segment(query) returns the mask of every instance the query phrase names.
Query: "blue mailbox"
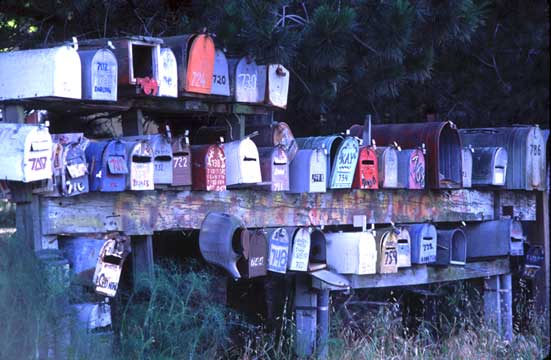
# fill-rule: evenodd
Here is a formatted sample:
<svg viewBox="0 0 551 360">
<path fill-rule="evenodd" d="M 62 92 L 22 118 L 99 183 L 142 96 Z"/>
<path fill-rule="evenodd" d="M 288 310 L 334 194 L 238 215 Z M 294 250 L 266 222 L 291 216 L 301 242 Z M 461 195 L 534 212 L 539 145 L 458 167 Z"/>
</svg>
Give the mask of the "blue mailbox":
<svg viewBox="0 0 551 360">
<path fill-rule="evenodd" d="M 126 148 L 124 142 L 120 140 L 105 140 L 103 141 L 90 141 L 85 149 L 86 157 L 90 170 L 90 191 L 115 192 L 124 191 L 126 186 L 126 179 L 128 175 L 127 156 Z"/>
</svg>

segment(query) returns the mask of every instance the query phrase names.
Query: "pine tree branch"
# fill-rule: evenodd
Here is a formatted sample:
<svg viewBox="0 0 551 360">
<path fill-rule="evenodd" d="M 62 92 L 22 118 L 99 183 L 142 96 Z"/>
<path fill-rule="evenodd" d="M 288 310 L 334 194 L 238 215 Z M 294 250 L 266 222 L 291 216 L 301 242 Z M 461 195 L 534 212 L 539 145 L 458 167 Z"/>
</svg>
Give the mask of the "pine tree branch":
<svg viewBox="0 0 551 360">
<path fill-rule="evenodd" d="M 352 35 L 355 40 L 363 46 L 369 50 L 376 54 L 378 54 L 378 52 L 372 47 L 368 44 L 362 40 L 355 34 L 353 33 Z"/>
</svg>

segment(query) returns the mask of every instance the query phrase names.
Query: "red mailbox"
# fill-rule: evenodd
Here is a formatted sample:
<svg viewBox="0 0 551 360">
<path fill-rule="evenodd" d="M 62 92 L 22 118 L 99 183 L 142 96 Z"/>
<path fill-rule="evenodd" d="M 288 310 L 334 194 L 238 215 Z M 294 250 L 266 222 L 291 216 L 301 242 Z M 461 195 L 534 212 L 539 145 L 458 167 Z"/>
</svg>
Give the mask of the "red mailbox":
<svg viewBox="0 0 551 360">
<path fill-rule="evenodd" d="M 195 190 L 218 191 L 226 191 L 226 161 L 224 151 L 220 145 L 216 144 L 211 144 L 209 145 L 197 145 L 191 146 L 191 155 L 193 163 L 192 170 L 192 189 Z"/>
<path fill-rule="evenodd" d="M 371 147 L 362 146 L 364 147 L 360 147 L 358 161 L 355 173 L 352 187 L 355 189 L 378 189 L 378 165 L 377 156 L 375 150 Z"/>
</svg>

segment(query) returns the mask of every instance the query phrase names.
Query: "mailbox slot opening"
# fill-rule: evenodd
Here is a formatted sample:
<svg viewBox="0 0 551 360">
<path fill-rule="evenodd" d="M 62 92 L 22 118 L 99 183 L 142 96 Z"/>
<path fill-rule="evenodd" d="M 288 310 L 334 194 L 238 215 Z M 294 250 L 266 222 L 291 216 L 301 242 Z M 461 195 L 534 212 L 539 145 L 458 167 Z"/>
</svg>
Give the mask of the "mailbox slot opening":
<svg viewBox="0 0 551 360">
<path fill-rule="evenodd" d="M 179 157 L 183 156 L 185 157 L 189 156 L 190 153 L 188 152 L 176 152 L 172 155 L 175 157 Z"/>
<path fill-rule="evenodd" d="M 243 160 L 246 161 L 257 161 L 257 159 L 255 158 L 253 158 L 245 156 Z"/>
<path fill-rule="evenodd" d="M 309 258 L 309 263 L 324 264 L 326 263 L 326 240 L 325 236 L 322 231 L 318 230 L 314 230 L 310 235 L 311 239 L 311 244 Z"/>
<path fill-rule="evenodd" d="M 173 158 L 168 155 L 158 155 L 160 156 L 156 156 L 154 160 L 157 161 L 171 161 L 172 159 Z"/>
<path fill-rule="evenodd" d="M 374 165 L 374 160 L 362 160 L 362 165 Z"/>
<path fill-rule="evenodd" d="M 144 78 L 146 77 L 153 78 L 153 62 L 155 46 L 132 44 L 131 45 L 132 62 L 133 76 L 134 79 L 139 78 Z"/>
<path fill-rule="evenodd" d="M 103 262 L 115 265 L 120 265 L 122 261 L 123 260 L 119 257 L 114 255 L 108 255 L 103 258 Z"/>
<path fill-rule="evenodd" d="M 440 180 L 447 180 L 460 185 L 462 181 L 461 162 L 461 154 L 462 150 L 460 144 L 460 140 L 455 131 L 447 126 L 442 129 L 439 141 L 439 164 L 440 174 L 444 178 Z"/>
<path fill-rule="evenodd" d="M 139 155 L 133 155 L 132 158 L 132 162 L 139 163 L 147 163 L 151 162 L 151 157 L 147 156 Z"/>
<path fill-rule="evenodd" d="M 451 249 L 450 256 L 450 264 L 464 265 L 466 261 L 467 245 L 466 237 L 463 231 L 455 231 L 451 239 L 451 243 L 450 245 Z"/>
<path fill-rule="evenodd" d="M 399 243 L 397 244 L 408 244 L 409 242 L 408 240 L 403 238 L 399 238 L 397 242 Z"/>
<path fill-rule="evenodd" d="M 287 164 L 286 162 L 281 162 L 274 160 L 273 165 L 278 166 L 283 166 Z"/>
</svg>

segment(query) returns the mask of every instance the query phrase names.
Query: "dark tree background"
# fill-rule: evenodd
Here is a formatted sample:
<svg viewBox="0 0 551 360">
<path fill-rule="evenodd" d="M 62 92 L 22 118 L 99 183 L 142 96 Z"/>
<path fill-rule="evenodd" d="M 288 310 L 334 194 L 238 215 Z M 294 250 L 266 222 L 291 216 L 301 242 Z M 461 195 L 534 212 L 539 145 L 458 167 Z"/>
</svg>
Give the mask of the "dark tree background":
<svg viewBox="0 0 551 360">
<path fill-rule="evenodd" d="M 361 122 L 366 113 L 373 113 L 376 122 L 396 122 L 423 121 L 429 113 L 442 120 L 451 119 L 463 127 L 491 126 L 518 123 L 537 123 L 549 127 L 549 6 L 547 1 L 496 0 L 492 1 L 466 0 L 410 0 L 295 1 L 213 0 L 196 1 L 156 0 L 97 1 L 87 0 L 0 0 L 0 47 L 6 50 L 48 46 L 76 36 L 80 39 L 132 35 L 166 36 L 197 31 L 205 27 L 216 36 L 217 46 L 226 48 L 230 55 L 253 55 L 258 63 L 277 62 L 285 64 L 292 72 L 288 111 L 278 115 L 291 123 L 298 134 L 341 131 L 351 124 Z"/>
</svg>

